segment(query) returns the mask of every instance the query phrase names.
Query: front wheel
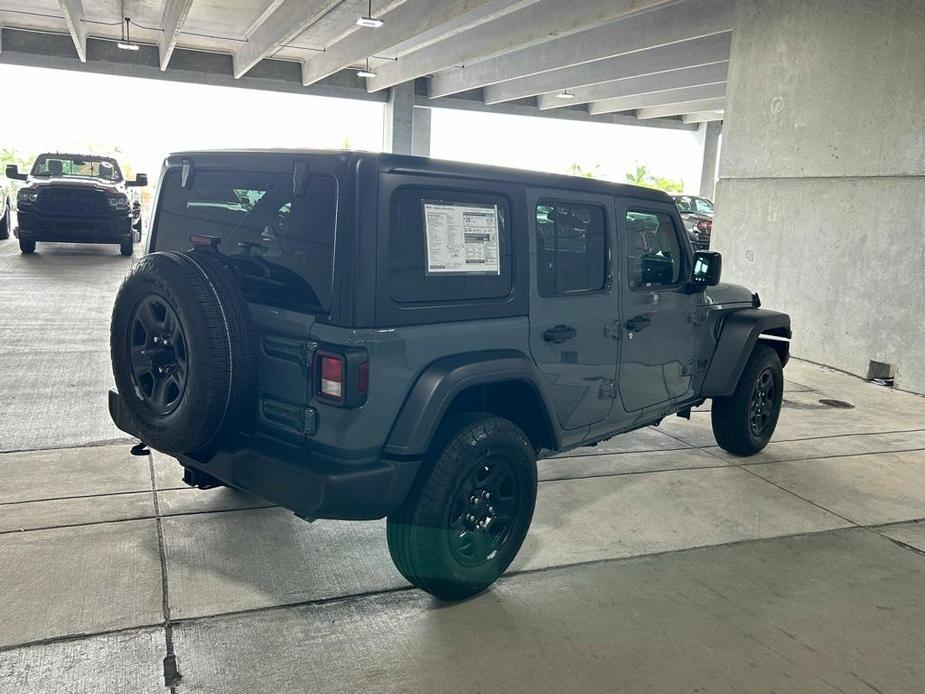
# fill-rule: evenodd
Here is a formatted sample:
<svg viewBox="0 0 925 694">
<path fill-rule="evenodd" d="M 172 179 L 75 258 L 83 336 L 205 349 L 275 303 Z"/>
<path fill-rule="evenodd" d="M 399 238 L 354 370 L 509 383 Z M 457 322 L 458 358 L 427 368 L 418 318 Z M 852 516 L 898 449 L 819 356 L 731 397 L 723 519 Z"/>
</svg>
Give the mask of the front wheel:
<svg viewBox="0 0 925 694">
<path fill-rule="evenodd" d="M 469 414 L 450 421 L 442 428 L 436 448 L 425 462 L 426 468 L 400 509 L 387 519 L 387 538 L 391 556 L 400 573 L 412 584 L 444 600 L 461 600 L 483 591 L 502 575 L 519 551 L 531 523 L 536 499 L 537 477 L 535 454 L 532 444 L 520 428 L 508 420 L 488 414 Z"/>
<path fill-rule="evenodd" d="M 19 242 L 20 249 L 22 254 L 32 254 L 35 252 L 36 244 L 34 241 L 30 241 L 24 240 L 20 237 Z"/>
<path fill-rule="evenodd" d="M 132 256 L 133 252 L 133 241 L 125 242 L 120 244 L 120 249 L 121 255 L 128 257 L 128 256 Z"/>
<path fill-rule="evenodd" d="M 724 449 L 734 454 L 748 456 L 759 452 L 768 444 L 776 428 L 782 404 L 784 383 L 782 367 L 778 354 L 770 347 L 759 344 L 754 348 L 733 394 L 729 397 L 713 399 L 711 416 L 713 431 L 718 444 Z"/>
</svg>

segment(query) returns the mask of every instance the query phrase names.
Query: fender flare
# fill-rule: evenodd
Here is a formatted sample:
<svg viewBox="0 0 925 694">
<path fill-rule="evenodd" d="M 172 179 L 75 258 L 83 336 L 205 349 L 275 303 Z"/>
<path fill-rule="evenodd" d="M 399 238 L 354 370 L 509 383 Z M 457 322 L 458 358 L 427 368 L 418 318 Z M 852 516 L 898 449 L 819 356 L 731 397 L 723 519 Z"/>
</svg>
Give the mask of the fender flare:
<svg viewBox="0 0 925 694">
<path fill-rule="evenodd" d="M 545 413 L 548 427 L 558 447 L 561 440 L 560 433 L 549 413 L 554 412 L 551 401 L 543 389 L 534 364 L 526 355 L 516 350 L 488 350 L 454 355 L 437 360 L 422 372 L 408 394 L 388 438 L 384 451 L 387 456 L 406 456 L 421 457 L 426 453 L 443 418 L 454 398 L 464 390 L 473 386 L 504 382 L 521 382 L 530 387 L 538 399 Z"/>
<path fill-rule="evenodd" d="M 726 397 L 732 394 L 759 337 L 763 333 L 770 333 L 777 337 L 791 338 L 791 322 L 788 314 L 760 309 L 743 309 L 727 315 L 720 325 L 720 333 L 717 345 L 702 387 L 702 394 L 707 397 Z M 786 365 L 789 354 L 789 342 L 774 342 L 782 345 L 782 365 Z"/>
</svg>

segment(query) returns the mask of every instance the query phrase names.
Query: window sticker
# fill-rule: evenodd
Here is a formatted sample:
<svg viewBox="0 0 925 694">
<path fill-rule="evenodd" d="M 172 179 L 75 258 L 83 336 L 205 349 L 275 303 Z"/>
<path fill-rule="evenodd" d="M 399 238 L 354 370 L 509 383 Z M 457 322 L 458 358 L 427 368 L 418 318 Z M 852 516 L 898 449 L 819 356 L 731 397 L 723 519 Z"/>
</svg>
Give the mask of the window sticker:
<svg viewBox="0 0 925 694">
<path fill-rule="evenodd" d="M 500 275 L 499 221 L 500 213 L 497 205 L 478 205 L 424 200 L 423 204 L 427 253 L 427 274 L 485 274 Z"/>
</svg>

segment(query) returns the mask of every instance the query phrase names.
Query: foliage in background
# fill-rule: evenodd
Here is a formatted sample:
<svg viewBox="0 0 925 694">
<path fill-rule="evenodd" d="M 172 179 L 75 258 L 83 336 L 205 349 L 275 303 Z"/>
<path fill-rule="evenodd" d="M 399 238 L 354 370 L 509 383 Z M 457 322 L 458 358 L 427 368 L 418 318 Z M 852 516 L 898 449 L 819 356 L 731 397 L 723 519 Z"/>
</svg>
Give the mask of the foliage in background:
<svg viewBox="0 0 925 694">
<path fill-rule="evenodd" d="M 601 164 L 595 164 L 592 168 L 587 170 L 583 168 L 581 164 L 577 163 L 573 163 L 567 168 L 567 173 L 570 175 L 591 178 L 598 178 L 600 174 Z"/>
<path fill-rule="evenodd" d="M 683 181 L 676 180 L 651 174 L 647 166 L 637 163 L 634 170 L 626 173 L 625 178 L 626 182 L 630 184 L 654 188 L 661 190 L 668 193 L 683 193 L 684 187 Z"/>
</svg>

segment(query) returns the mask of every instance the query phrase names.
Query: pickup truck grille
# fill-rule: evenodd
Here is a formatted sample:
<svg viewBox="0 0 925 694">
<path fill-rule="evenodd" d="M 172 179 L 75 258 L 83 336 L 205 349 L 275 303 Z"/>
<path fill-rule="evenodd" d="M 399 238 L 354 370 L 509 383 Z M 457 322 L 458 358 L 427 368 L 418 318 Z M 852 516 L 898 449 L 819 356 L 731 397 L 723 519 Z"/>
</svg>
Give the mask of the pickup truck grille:
<svg viewBox="0 0 925 694">
<path fill-rule="evenodd" d="M 97 191 L 65 190 L 46 190 L 39 193 L 37 205 L 43 213 L 84 216 L 101 215 L 108 213 L 108 204 L 105 194 Z"/>
</svg>

